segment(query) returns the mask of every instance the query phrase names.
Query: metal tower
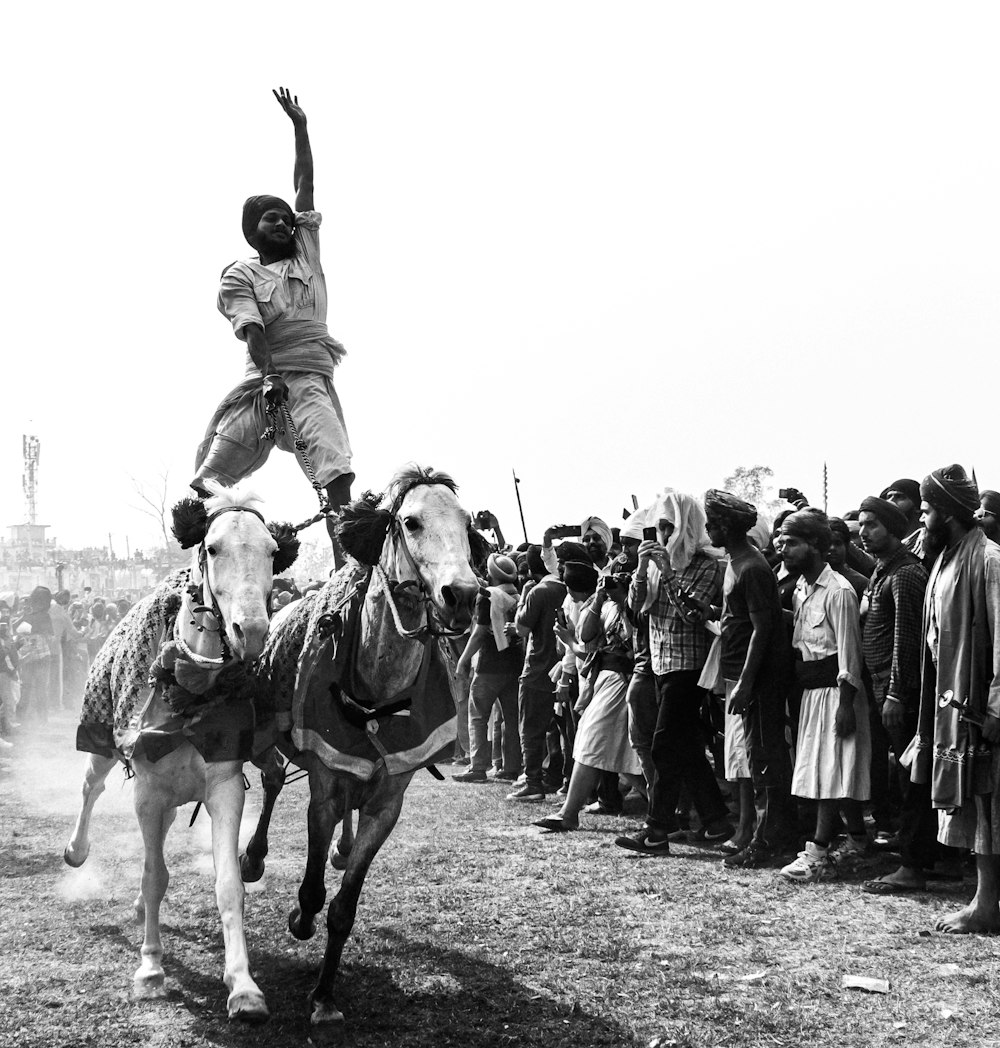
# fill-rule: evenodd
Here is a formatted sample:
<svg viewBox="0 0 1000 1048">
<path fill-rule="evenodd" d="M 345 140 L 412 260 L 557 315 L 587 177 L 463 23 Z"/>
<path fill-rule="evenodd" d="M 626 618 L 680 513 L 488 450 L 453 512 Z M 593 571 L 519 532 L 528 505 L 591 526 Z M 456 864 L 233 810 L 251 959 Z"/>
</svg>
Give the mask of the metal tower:
<svg viewBox="0 0 1000 1048">
<path fill-rule="evenodd" d="M 23 448 L 24 468 L 22 484 L 26 502 L 27 516 L 27 523 L 34 525 L 37 521 L 37 497 L 40 451 L 40 442 L 36 435 L 23 435 Z"/>
</svg>

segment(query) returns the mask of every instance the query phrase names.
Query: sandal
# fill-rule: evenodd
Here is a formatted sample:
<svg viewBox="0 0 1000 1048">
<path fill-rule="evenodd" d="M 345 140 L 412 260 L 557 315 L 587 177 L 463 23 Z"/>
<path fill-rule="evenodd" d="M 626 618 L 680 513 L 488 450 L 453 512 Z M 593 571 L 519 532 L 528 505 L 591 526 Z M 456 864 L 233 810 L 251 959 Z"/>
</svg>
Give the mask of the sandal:
<svg viewBox="0 0 1000 1048">
<path fill-rule="evenodd" d="M 926 886 L 920 886 L 893 882 L 881 878 L 866 882 L 862 885 L 862 889 L 865 893 L 882 896 L 898 895 L 926 891 Z"/>
</svg>

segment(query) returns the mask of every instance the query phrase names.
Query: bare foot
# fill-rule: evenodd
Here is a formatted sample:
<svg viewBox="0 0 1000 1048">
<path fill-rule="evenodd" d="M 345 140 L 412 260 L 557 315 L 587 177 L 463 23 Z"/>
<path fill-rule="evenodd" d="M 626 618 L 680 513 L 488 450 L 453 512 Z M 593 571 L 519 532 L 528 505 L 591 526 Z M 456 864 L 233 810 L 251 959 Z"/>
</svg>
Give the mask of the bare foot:
<svg viewBox="0 0 1000 1048">
<path fill-rule="evenodd" d="M 1000 910 L 997 906 L 981 909 L 974 898 L 968 906 L 954 913 L 947 915 L 937 922 L 936 929 L 941 932 L 953 934 L 972 934 L 976 933 L 989 934 L 1000 932 Z"/>
</svg>

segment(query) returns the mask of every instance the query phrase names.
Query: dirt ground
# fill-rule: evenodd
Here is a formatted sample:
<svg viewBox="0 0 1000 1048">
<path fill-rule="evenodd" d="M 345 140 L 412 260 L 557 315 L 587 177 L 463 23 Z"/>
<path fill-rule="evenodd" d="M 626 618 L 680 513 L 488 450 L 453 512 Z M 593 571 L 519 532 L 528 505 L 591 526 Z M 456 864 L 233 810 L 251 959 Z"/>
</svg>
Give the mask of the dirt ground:
<svg viewBox="0 0 1000 1048">
<path fill-rule="evenodd" d="M 909 897 L 878 899 L 860 893 L 857 880 L 804 887 L 780 883 L 773 871 L 728 872 L 715 852 L 679 845 L 670 859 L 635 856 L 613 846 L 614 835 L 639 823 L 636 812 L 621 818 L 585 817 L 584 832 L 547 836 L 529 825 L 552 807 L 508 805 L 501 785 L 460 785 L 419 773 L 410 791 L 399 826 L 372 868 L 338 983 L 338 1004 L 346 1016 L 345 1045 L 498 1048 L 502 1046 L 807 1046 L 956 1045 L 1000 1048 L 1000 969 L 997 939 L 948 937 L 930 931 L 939 915 L 971 896 L 972 880 Z M 129 995 L 142 935 L 131 917 L 142 857 L 130 786 L 116 769 L 94 817 L 92 857 L 79 871 L 63 865 L 62 851 L 76 813 L 83 758 L 73 750 L 74 718 L 67 712 L 31 734 L 21 728 L 13 755 L 0 759 L 0 1046 L 79 1046 L 291 1046 L 309 1043 L 307 1000 L 322 952 L 325 929 L 307 944 L 292 940 L 285 925 L 304 865 L 306 784 L 290 785 L 278 804 L 266 877 L 247 897 L 248 942 L 253 970 L 273 1015 L 263 1027 L 230 1026 L 226 1019 L 221 930 L 215 905 L 208 819 L 202 814 L 191 829 L 184 810 L 167 840 L 171 882 L 163 914 L 169 996 L 161 1002 L 134 1002 Z M 887 995 L 841 988 L 844 975 L 870 975 L 890 983 Z M 256 781 L 249 795 L 242 839 L 248 837 L 262 796 Z"/>
</svg>

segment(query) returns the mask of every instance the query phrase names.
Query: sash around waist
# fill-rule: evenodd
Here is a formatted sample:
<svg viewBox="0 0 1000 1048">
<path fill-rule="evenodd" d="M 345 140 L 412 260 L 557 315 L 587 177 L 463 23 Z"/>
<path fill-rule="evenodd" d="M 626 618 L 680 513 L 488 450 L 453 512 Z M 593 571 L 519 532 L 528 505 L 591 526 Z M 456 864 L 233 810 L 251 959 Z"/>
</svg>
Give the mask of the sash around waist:
<svg viewBox="0 0 1000 1048">
<path fill-rule="evenodd" d="M 279 372 L 314 372 L 333 378 L 335 368 L 346 354 L 344 347 L 330 335 L 327 325 L 321 321 L 298 319 L 286 319 L 279 317 L 264 329 L 275 370 Z M 248 354 L 246 373 L 248 377 L 257 377 L 260 373 Z"/>
<path fill-rule="evenodd" d="M 794 665 L 796 682 L 806 689 L 838 687 L 839 658 L 836 653 L 821 659 L 807 662 L 797 656 Z"/>
</svg>

